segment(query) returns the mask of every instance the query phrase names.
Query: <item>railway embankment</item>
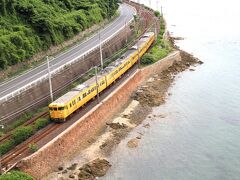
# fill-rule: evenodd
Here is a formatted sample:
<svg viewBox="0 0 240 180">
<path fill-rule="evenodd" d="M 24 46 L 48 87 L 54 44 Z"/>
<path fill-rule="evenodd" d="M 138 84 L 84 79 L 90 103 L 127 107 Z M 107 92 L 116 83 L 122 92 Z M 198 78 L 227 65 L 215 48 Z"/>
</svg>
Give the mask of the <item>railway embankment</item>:
<svg viewBox="0 0 240 180">
<path fill-rule="evenodd" d="M 48 173 L 53 171 L 66 160 L 72 156 L 75 153 L 79 151 L 80 147 L 84 147 L 93 136 L 97 135 L 100 130 L 105 127 L 109 119 L 110 119 L 126 105 L 132 97 L 133 93 L 137 90 L 140 84 L 146 81 L 150 77 L 155 74 L 163 71 L 167 69 L 172 66 L 176 62 L 180 62 L 181 58 L 180 51 L 175 51 L 165 58 L 152 65 L 146 67 L 142 69 L 138 70 L 113 92 L 105 99 L 75 123 L 62 133 L 35 153 L 21 161 L 18 166 L 20 169 L 30 174 L 38 179 L 42 178 L 44 176 Z"/>
</svg>

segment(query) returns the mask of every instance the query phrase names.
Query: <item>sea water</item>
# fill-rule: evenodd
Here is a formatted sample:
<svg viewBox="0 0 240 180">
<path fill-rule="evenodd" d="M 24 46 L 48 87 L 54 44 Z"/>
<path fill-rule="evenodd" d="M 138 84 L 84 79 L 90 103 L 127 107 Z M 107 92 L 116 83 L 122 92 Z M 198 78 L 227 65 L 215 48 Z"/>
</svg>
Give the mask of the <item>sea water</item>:
<svg viewBox="0 0 240 180">
<path fill-rule="evenodd" d="M 236 0 L 180 0 L 167 0 L 159 1 L 158 7 L 156 1 L 143 0 L 139 2 L 152 6 L 154 9 L 162 7 L 164 16 L 167 21 L 168 30 L 175 36 L 182 37 L 186 39 L 177 43 L 183 49 L 191 53 L 205 63 L 200 66 L 194 67 L 195 71 L 186 71 L 178 75 L 174 83 L 169 91 L 172 95 L 168 97 L 166 103 L 159 107 L 153 109 L 154 120 L 146 119 L 144 123 L 149 123 L 151 128 L 145 128 L 140 126 L 131 132 L 127 139 L 121 142 L 111 155 L 110 160 L 112 167 L 103 179 L 142 180 L 160 179 L 165 180 L 240 180 L 240 19 L 240 1 Z M 126 144 L 129 139 L 136 137 L 139 133 L 143 134 L 142 138 L 138 147 L 134 149 L 127 148 Z"/>
</svg>

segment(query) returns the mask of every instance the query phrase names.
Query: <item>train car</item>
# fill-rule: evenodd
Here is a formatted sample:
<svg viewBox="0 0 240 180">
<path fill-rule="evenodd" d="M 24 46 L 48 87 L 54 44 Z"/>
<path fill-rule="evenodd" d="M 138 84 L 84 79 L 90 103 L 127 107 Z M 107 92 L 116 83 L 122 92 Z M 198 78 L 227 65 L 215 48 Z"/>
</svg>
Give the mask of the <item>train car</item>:
<svg viewBox="0 0 240 180">
<path fill-rule="evenodd" d="M 150 32 L 143 35 L 138 42 L 118 59 L 110 64 L 110 65 L 101 71 L 99 73 L 97 77 L 98 82 L 94 76 L 82 84 L 79 85 L 50 104 L 49 105 L 49 111 L 51 120 L 58 122 L 65 122 L 68 117 L 85 104 L 92 99 L 99 93 L 103 91 L 134 65 L 142 55 L 146 52 L 153 42 L 155 38 L 154 32 Z"/>
</svg>

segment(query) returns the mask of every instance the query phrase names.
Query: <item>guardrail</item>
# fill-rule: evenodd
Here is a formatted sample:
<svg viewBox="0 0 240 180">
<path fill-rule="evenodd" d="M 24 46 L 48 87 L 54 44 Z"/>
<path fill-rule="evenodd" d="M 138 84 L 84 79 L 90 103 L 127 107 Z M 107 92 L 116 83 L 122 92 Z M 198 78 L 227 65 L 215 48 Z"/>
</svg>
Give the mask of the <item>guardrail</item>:
<svg viewBox="0 0 240 180">
<path fill-rule="evenodd" d="M 36 85 L 40 82 L 48 78 L 48 74 L 42 76 L 30 83 L 12 92 L 5 96 L 0 98 L 0 103 L 1 103 L 5 102 L 14 97 L 17 95 L 18 95 Z M 62 65 L 54 70 L 52 72 L 51 70 L 51 75 L 53 75 L 59 72 L 63 69 L 78 61 L 79 61 L 89 54 L 95 50 L 99 48 L 99 44 L 98 44 L 82 54 L 75 58 L 63 65 Z M 130 24 L 134 19 L 135 18 L 131 18 L 130 21 L 123 25 L 123 26 L 110 36 L 104 40 L 102 41 L 102 45 L 106 44 L 109 41 L 114 37 L 122 30 L 126 27 L 125 26 Z M 136 14 L 136 9 L 131 6 L 130 7 L 134 9 L 135 13 L 133 14 Z M 57 65 L 56 63 L 54 66 Z"/>
</svg>

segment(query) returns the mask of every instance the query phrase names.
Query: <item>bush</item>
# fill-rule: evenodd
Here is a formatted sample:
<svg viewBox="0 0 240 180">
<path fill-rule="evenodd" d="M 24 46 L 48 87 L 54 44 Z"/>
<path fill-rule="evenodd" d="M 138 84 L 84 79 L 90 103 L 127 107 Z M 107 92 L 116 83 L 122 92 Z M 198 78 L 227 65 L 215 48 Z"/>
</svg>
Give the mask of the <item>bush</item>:
<svg viewBox="0 0 240 180">
<path fill-rule="evenodd" d="M 38 146 L 35 144 L 29 144 L 29 150 L 33 153 L 37 151 L 38 150 Z"/>
<path fill-rule="evenodd" d="M 0 154 L 2 155 L 6 153 L 14 147 L 14 141 L 13 140 L 10 140 L 6 141 L 1 144 L 0 145 Z"/>
<path fill-rule="evenodd" d="M 151 64 L 155 62 L 154 56 L 151 54 L 147 53 L 142 57 L 141 62 L 141 64 L 146 65 L 147 65 Z"/>
<path fill-rule="evenodd" d="M 27 126 L 25 127 L 20 127 L 15 130 L 12 134 L 12 139 L 13 137 L 14 142 L 16 145 L 21 143 L 30 137 L 34 134 L 34 131 L 32 126 Z"/>
<path fill-rule="evenodd" d="M 160 17 L 160 12 L 159 11 L 155 11 L 154 13 L 156 17 Z"/>
<path fill-rule="evenodd" d="M 115 14 L 118 7 L 118 0 L 112 0 L 105 1 L 95 0 L 85 0 L 83 1 L 69 0 L 0 0 L 0 70 L 23 61 L 25 61 L 30 58 L 35 54 L 43 50 L 47 50 L 52 45 L 60 44 L 65 40 L 70 38 L 96 23 L 100 22 L 105 18 L 109 18 Z"/>
<path fill-rule="evenodd" d="M 37 120 L 34 125 L 37 130 L 39 130 L 47 126 L 50 122 L 48 119 L 44 118 L 41 118 Z"/>
<path fill-rule="evenodd" d="M 31 113 L 27 113 L 23 115 L 19 118 L 19 119 L 15 121 L 8 126 L 7 127 L 5 130 L 8 132 L 8 131 L 16 128 L 24 123 L 28 120 L 32 118 L 33 116 L 33 114 Z"/>
<path fill-rule="evenodd" d="M 0 178 L 0 180 L 34 180 L 34 178 L 27 174 L 23 172 L 17 171 L 10 171 L 9 173 L 1 175 Z"/>
</svg>

